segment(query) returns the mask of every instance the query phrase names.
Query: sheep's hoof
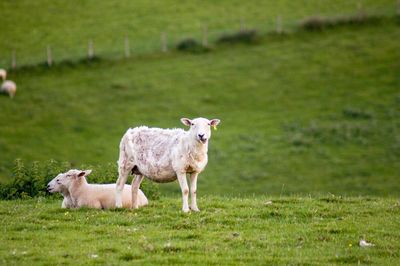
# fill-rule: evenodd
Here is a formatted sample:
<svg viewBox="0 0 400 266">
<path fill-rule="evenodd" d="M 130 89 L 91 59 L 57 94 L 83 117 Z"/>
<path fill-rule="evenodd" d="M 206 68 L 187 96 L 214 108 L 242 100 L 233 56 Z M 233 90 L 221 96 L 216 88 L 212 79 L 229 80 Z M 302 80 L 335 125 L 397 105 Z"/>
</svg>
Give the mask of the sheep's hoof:
<svg viewBox="0 0 400 266">
<path fill-rule="evenodd" d="M 190 209 L 188 207 L 187 209 L 183 209 L 181 210 L 185 213 L 189 213 L 190 211 Z"/>
<path fill-rule="evenodd" d="M 191 207 L 190 209 L 195 212 L 200 212 L 200 210 L 197 206 L 195 207 Z"/>
</svg>

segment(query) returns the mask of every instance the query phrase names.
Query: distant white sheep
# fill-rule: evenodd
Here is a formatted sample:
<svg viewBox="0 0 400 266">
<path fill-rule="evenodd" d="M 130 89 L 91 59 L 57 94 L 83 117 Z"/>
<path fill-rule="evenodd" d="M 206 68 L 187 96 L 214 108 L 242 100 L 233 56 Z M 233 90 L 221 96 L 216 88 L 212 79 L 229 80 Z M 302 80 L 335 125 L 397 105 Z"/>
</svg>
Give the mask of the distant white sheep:
<svg viewBox="0 0 400 266">
<path fill-rule="evenodd" d="M 8 95 L 12 98 L 14 97 L 16 93 L 17 88 L 16 83 L 10 80 L 5 80 L 2 84 L 0 88 L 0 92 L 4 92 L 9 94 Z"/>
<path fill-rule="evenodd" d="M 7 71 L 4 69 L 0 69 L 0 77 L 3 81 L 6 80 L 7 75 Z"/>
<path fill-rule="evenodd" d="M 138 208 L 138 203 L 135 199 L 144 176 L 156 182 L 171 182 L 178 179 L 181 188 L 183 204 L 182 208 L 183 212 L 189 212 L 188 196 L 189 192 L 186 175 L 190 174 L 190 181 L 191 202 L 190 209 L 194 211 L 199 211 L 196 200 L 197 180 L 198 175 L 203 171 L 207 164 L 208 160 L 208 141 L 211 136 L 210 126 L 216 127 L 220 123 L 220 119 L 215 119 L 209 120 L 205 118 L 197 118 L 192 120 L 182 117 L 181 122 L 185 125 L 190 127 L 189 132 L 182 129 L 171 129 L 149 128 L 144 126 L 128 129 L 124 135 L 120 143 L 120 152 L 118 164 L 119 177 L 117 181 L 116 198 L 116 207 L 122 207 L 121 194 L 129 173 L 135 174 L 135 178 L 132 182 L 132 204 L 133 208 Z"/>
<path fill-rule="evenodd" d="M 59 192 L 58 190 L 65 192 L 65 188 L 68 192 L 62 195 L 67 196 L 67 199 L 64 198 L 63 205 L 74 208 L 87 207 L 102 209 L 112 208 L 115 207 L 115 194 L 116 184 L 87 184 L 86 178 L 91 172 L 91 170 L 85 170 L 83 171 L 74 169 L 64 173 L 60 174 L 53 179 L 48 185 L 49 192 Z M 131 188 L 128 184 L 123 192 L 122 199 L 123 207 L 128 208 L 132 208 Z M 137 201 L 140 207 L 148 204 L 148 200 L 142 191 L 140 190 L 137 195 Z"/>
</svg>

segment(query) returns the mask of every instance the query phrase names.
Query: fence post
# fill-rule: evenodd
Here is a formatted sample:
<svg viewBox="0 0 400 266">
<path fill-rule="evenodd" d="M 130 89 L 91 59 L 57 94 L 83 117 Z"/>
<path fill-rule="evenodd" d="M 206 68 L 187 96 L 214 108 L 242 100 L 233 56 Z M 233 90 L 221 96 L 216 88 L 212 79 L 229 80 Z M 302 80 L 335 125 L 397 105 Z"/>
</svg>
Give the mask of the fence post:
<svg viewBox="0 0 400 266">
<path fill-rule="evenodd" d="M 52 54 L 50 45 L 48 45 L 47 48 L 47 64 L 50 68 L 51 67 L 53 62 L 52 58 Z"/>
<path fill-rule="evenodd" d="M 243 17 L 241 17 L 240 20 L 240 30 L 243 31 L 245 30 L 245 21 Z"/>
<path fill-rule="evenodd" d="M 17 65 L 16 60 L 16 52 L 14 49 L 12 52 L 11 64 L 11 68 L 14 69 L 15 69 Z"/>
<path fill-rule="evenodd" d="M 129 39 L 126 35 L 125 38 L 125 58 L 129 58 L 130 56 L 130 48 Z"/>
<path fill-rule="evenodd" d="M 92 59 L 94 55 L 93 41 L 90 39 L 88 42 L 88 59 Z"/>
<path fill-rule="evenodd" d="M 164 31 L 161 35 L 161 44 L 162 52 L 166 52 L 168 51 L 167 42 L 167 36 L 165 32 Z"/>
<path fill-rule="evenodd" d="M 397 6 L 396 11 L 396 13 L 399 17 L 400 15 L 400 0 L 397 0 L 397 4 L 396 8 Z"/>
<path fill-rule="evenodd" d="M 208 45 L 208 29 L 207 25 L 204 25 L 203 28 L 203 38 L 202 43 L 204 47 L 207 47 Z"/>
<path fill-rule="evenodd" d="M 363 15 L 364 14 L 362 1 L 360 0 L 357 2 L 357 12 L 359 15 Z"/>
<path fill-rule="evenodd" d="M 283 30 L 282 29 L 282 18 L 280 15 L 276 17 L 276 32 L 277 34 L 281 34 Z"/>
</svg>

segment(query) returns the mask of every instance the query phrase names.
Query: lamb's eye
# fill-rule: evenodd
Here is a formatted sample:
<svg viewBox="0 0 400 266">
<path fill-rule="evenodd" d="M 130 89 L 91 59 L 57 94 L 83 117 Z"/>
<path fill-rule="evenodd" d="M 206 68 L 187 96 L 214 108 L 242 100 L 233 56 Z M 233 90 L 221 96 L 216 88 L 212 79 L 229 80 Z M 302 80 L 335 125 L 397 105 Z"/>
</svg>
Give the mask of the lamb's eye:
<svg viewBox="0 0 400 266">
<path fill-rule="evenodd" d="M 191 123 L 191 126 L 194 126 L 194 123 Z"/>
<path fill-rule="evenodd" d="M 58 179 L 55 181 L 59 182 L 61 180 Z"/>
</svg>

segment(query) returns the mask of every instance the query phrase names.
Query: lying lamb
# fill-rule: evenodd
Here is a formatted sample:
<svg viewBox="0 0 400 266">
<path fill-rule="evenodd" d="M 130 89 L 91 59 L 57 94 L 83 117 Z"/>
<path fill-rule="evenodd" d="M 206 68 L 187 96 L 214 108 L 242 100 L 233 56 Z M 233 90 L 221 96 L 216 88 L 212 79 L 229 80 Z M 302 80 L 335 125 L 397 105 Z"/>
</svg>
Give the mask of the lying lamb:
<svg viewBox="0 0 400 266">
<path fill-rule="evenodd" d="M 182 117 L 181 122 L 185 125 L 190 127 L 189 132 L 182 129 L 171 129 L 149 128 L 144 126 L 128 129 L 121 140 L 120 147 L 120 153 L 118 163 L 119 177 L 117 181 L 116 194 L 116 207 L 122 207 L 121 194 L 129 173 L 135 174 L 135 178 L 132 182 L 132 204 L 133 208 L 138 208 L 139 204 L 135 199 L 144 176 L 156 182 L 171 182 L 178 179 L 182 192 L 183 206 L 182 208 L 183 212 L 189 212 L 188 196 L 189 192 L 186 175 L 190 173 L 190 178 L 191 204 L 190 209 L 194 211 L 199 211 L 196 200 L 197 180 L 198 175 L 203 171 L 207 164 L 208 158 L 207 154 L 208 148 L 208 141 L 211 136 L 210 126 L 216 127 L 220 123 L 220 119 L 215 119 L 209 120 L 205 118 L 197 118 L 192 120 Z"/>
<path fill-rule="evenodd" d="M 4 92 L 8 94 L 10 98 L 12 98 L 14 97 L 16 93 L 17 88 L 16 83 L 10 80 L 6 80 L 1 84 L 0 91 L 0 92 Z"/>
<path fill-rule="evenodd" d="M 65 198 L 61 207 L 72 208 L 87 207 L 107 209 L 115 207 L 115 194 L 116 184 L 88 184 L 86 178 L 91 172 L 91 170 L 85 170 L 83 171 L 74 169 L 56 176 L 48 185 L 48 191 L 52 193 L 57 192 L 61 192 Z M 131 189 L 129 185 L 124 189 L 122 197 L 123 207 L 132 208 Z M 137 201 L 139 206 L 144 206 L 148 204 L 148 201 L 144 193 L 140 190 L 137 195 Z"/>
</svg>

